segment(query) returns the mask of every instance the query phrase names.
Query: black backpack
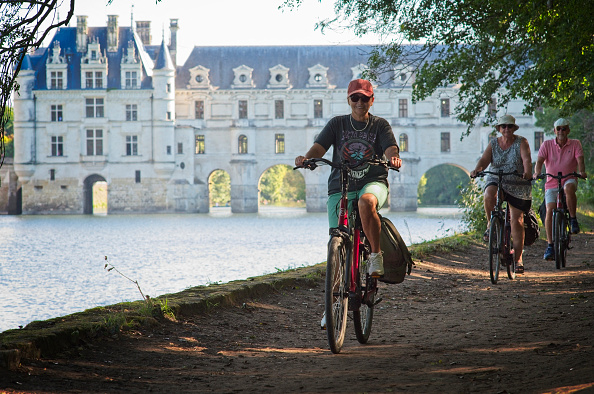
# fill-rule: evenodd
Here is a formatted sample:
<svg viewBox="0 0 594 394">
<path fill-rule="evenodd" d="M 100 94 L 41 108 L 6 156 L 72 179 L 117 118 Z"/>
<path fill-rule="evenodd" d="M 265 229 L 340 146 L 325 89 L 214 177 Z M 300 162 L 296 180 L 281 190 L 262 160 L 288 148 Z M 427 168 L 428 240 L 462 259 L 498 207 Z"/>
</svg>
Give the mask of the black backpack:
<svg viewBox="0 0 594 394">
<path fill-rule="evenodd" d="M 414 264 L 410 253 L 408 249 L 394 225 L 389 219 L 378 214 L 380 217 L 381 223 L 380 246 L 383 253 L 384 275 L 378 280 L 386 283 L 393 284 L 401 283 L 404 279 L 406 274 L 410 274 L 413 264 Z"/>
<path fill-rule="evenodd" d="M 524 226 L 525 232 L 524 245 L 529 246 L 533 244 L 540 236 L 540 230 L 537 218 L 535 213 L 533 209 L 530 209 L 529 212 L 524 212 Z"/>
</svg>

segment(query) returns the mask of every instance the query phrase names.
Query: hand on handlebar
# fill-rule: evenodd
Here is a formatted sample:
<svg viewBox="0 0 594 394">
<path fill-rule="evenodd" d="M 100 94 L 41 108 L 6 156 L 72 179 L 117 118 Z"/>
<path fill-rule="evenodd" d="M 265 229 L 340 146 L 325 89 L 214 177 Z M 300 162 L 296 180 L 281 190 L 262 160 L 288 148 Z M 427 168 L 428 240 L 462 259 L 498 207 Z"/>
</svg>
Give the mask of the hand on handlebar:
<svg viewBox="0 0 594 394">
<path fill-rule="evenodd" d="M 399 169 L 402 165 L 402 160 L 398 157 L 394 156 L 390 158 L 389 162 L 389 166 L 395 169 Z"/>
</svg>

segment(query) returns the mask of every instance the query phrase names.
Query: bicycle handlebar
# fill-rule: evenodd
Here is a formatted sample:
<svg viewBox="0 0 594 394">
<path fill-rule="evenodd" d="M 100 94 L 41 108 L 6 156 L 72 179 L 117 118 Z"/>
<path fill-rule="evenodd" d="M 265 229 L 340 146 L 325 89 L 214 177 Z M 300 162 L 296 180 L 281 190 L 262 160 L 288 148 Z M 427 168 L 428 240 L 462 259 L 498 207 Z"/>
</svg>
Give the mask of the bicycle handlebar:
<svg viewBox="0 0 594 394">
<path fill-rule="evenodd" d="M 388 169 L 399 171 L 399 169 L 395 167 L 390 166 L 388 161 L 383 160 L 375 158 L 368 159 L 364 159 L 356 163 L 349 163 L 348 161 L 344 161 L 338 164 L 324 158 L 313 158 L 309 159 L 305 159 L 302 165 L 294 167 L 293 169 L 304 168 L 314 170 L 319 165 L 316 163 L 323 163 L 328 165 L 334 168 L 340 169 L 345 168 L 352 169 L 366 163 L 374 165 L 382 166 Z"/>
<path fill-rule="evenodd" d="M 559 180 L 559 181 L 563 179 L 571 176 L 575 176 L 583 179 L 581 175 L 575 172 L 571 172 L 573 173 L 570 173 L 563 175 L 560 173 L 557 175 L 546 173 L 539 174 L 537 177 L 537 179 L 543 179 L 547 176 L 549 176 L 552 178 Z"/>
<path fill-rule="evenodd" d="M 479 177 L 483 177 L 488 174 L 500 176 L 514 175 L 521 176 L 517 171 L 509 172 L 505 173 L 501 171 L 497 172 L 491 171 L 484 171 L 484 170 L 476 173 L 476 174 L 474 177 L 470 176 L 473 178 Z"/>
</svg>

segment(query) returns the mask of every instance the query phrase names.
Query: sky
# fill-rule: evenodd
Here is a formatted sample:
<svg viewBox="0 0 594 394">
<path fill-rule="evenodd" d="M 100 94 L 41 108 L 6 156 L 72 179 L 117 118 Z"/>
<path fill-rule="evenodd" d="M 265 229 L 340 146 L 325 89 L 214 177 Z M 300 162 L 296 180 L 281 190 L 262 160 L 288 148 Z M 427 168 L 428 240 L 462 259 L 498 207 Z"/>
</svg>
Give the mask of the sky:
<svg viewBox="0 0 594 394">
<path fill-rule="evenodd" d="M 338 32 L 328 31 L 323 34 L 314 28 L 317 21 L 334 16 L 333 10 L 334 0 L 303 0 L 303 4 L 296 10 L 278 10 L 284 0 L 162 0 L 158 3 L 153 0 L 114 0 L 110 6 L 106 0 L 75 0 L 75 16 L 71 19 L 70 26 L 76 26 L 76 15 L 87 15 L 88 27 L 107 26 L 107 15 L 119 15 L 118 22 L 120 26 L 130 26 L 131 10 L 135 21 L 151 21 L 152 44 L 159 44 L 165 34 L 165 43 L 169 43 L 169 19 L 178 18 L 178 64 L 184 63 L 194 46 L 295 45 L 357 45 L 378 43 L 378 39 L 374 37 L 359 38 L 347 31 Z M 64 18 L 69 8 L 69 0 L 64 0 L 59 10 L 60 17 Z"/>
</svg>

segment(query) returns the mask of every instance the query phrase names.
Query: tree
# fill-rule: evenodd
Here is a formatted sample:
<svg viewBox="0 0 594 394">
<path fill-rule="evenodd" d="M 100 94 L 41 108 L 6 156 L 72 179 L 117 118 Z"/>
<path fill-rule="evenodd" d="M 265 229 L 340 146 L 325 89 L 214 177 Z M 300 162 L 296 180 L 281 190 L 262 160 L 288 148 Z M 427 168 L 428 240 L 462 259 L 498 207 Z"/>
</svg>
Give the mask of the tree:
<svg viewBox="0 0 594 394">
<path fill-rule="evenodd" d="M 219 205 L 223 206 L 227 205 L 230 201 L 230 176 L 226 171 L 222 170 L 215 170 L 209 178 L 209 188 L 210 202 L 211 206 Z"/>
<path fill-rule="evenodd" d="M 291 166 L 285 165 L 277 165 L 268 169 L 262 176 L 259 185 L 261 200 L 269 201 L 273 204 L 290 204 L 299 201 L 305 200 L 305 182 L 303 176 L 298 172 L 293 170 Z"/>
<path fill-rule="evenodd" d="M 455 205 L 457 200 L 460 196 L 460 188 L 469 186 L 469 176 L 461 169 L 451 165 L 439 165 L 428 170 L 422 177 L 418 187 L 418 201 L 419 205 Z"/>
<path fill-rule="evenodd" d="M 16 78 L 21 69 L 25 55 L 31 50 L 39 47 L 50 32 L 54 29 L 68 24 L 74 13 L 74 0 L 0 0 L 0 60 L 0 81 L 1 85 L 0 102 L 0 168 L 5 158 L 5 140 L 4 136 L 5 126 L 8 120 L 12 92 L 18 89 Z M 57 8 L 64 1 L 70 1 L 70 8 L 68 14 L 62 20 L 57 14 Z"/>
<path fill-rule="evenodd" d="M 594 25 L 592 21 L 594 2 L 587 0 L 462 0 L 458 1 L 440 0 L 335 0 L 336 18 L 319 22 L 317 27 L 322 29 L 342 27 L 350 29 L 360 36 L 372 33 L 385 37 L 385 42 L 374 48 L 370 55 L 368 77 L 377 81 L 383 73 L 409 67 L 417 71 L 413 89 L 413 100 L 422 100 L 441 87 L 457 84 L 459 88 L 459 102 L 455 109 L 458 119 L 468 125 L 466 136 L 479 121 L 486 125 L 493 122 L 495 116 L 485 111 L 487 104 L 496 99 L 497 108 L 505 109 L 512 98 L 526 100 L 524 114 L 530 114 L 540 107 L 560 108 L 562 114 L 570 114 L 582 109 L 594 109 L 594 97 L 592 85 L 594 81 Z M 305 0 L 285 0 L 283 7 L 297 7 Z"/>
</svg>

